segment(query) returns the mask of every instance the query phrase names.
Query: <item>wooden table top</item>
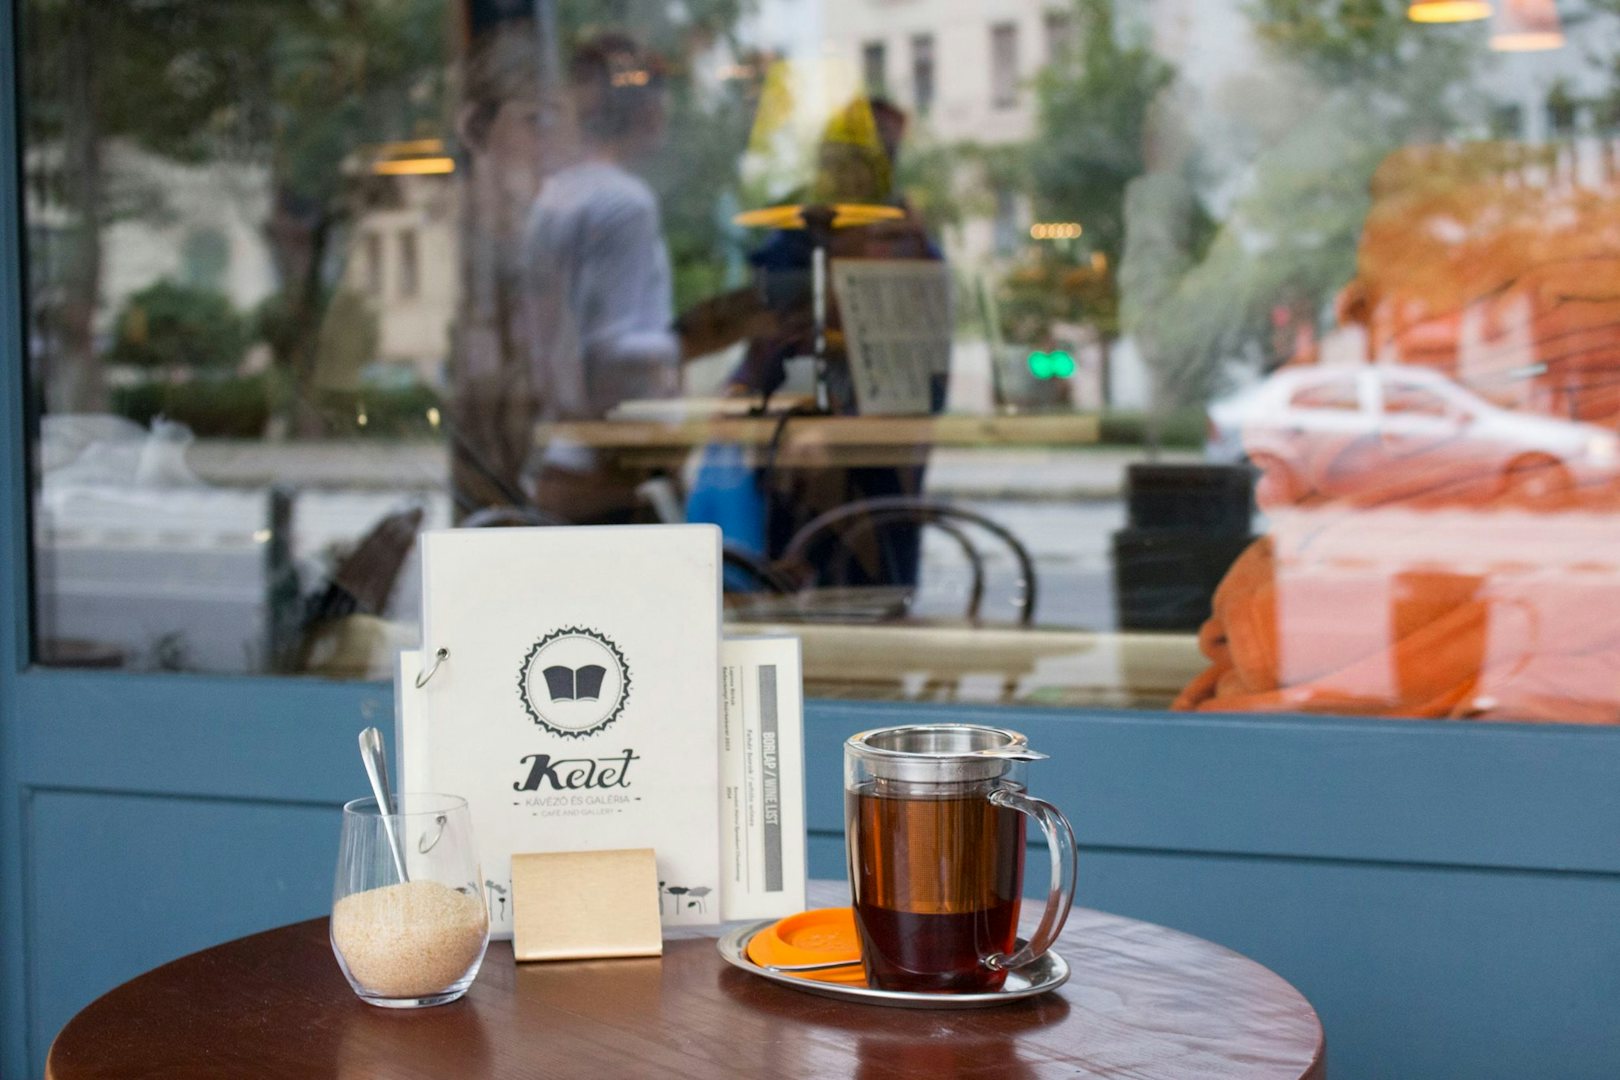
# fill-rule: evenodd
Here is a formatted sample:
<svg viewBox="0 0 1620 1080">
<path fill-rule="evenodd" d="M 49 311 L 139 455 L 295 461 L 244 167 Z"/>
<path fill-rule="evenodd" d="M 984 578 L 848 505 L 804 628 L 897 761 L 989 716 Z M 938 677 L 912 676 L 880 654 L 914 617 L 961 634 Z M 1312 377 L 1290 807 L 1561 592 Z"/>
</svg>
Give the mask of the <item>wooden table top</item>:
<svg viewBox="0 0 1620 1080">
<path fill-rule="evenodd" d="M 779 466 L 870 465 L 917 463 L 934 447 L 1030 447 L 1087 445 L 1098 442 L 1100 426 L 1096 415 L 1068 413 L 1023 415 L 859 416 L 795 416 L 782 431 L 776 461 Z M 618 419 L 548 422 L 536 426 L 535 439 L 540 446 L 557 439 L 614 453 L 624 464 L 656 464 L 711 444 L 735 445 L 753 449 L 765 448 L 778 436 L 779 417 L 714 416 L 679 419 Z"/>
<path fill-rule="evenodd" d="M 1049 995 L 990 1010 L 916 1011 L 853 1005 L 782 988 L 725 965 L 709 936 L 670 940 L 663 958 L 514 965 L 509 942 L 493 942 L 474 986 L 459 1003 L 398 1012 L 365 1005 L 354 995 L 333 959 L 324 917 L 254 935 L 181 958 L 118 987 L 83 1010 L 58 1034 L 47 1064 L 47 1080 L 144 1077 L 554 1078 L 727 1077 L 745 1078 L 854 1077 L 864 1080 L 1079 1077 L 1127 1080 L 1322 1079 L 1323 1033 L 1311 1005 L 1282 978 L 1236 953 L 1175 930 L 1076 908 L 1057 948 L 1074 970 L 1069 984 Z M 811 887 L 814 904 L 847 903 L 842 883 L 818 882 Z"/>
</svg>

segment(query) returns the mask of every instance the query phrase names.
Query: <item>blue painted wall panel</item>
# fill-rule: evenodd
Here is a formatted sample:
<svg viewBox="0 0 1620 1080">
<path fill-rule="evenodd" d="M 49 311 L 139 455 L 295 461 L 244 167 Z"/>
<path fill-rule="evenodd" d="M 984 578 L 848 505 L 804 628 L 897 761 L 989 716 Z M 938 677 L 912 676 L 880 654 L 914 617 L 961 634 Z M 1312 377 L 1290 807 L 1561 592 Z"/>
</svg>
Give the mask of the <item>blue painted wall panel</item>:
<svg viewBox="0 0 1620 1080">
<path fill-rule="evenodd" d="M 1610 1080 L 1620 1074 L 1620 876 L 1508 872 L 1290 859 L 1087 850 L 1081 854 L 1080 903 L 1188 931 L 1251 956 L 1289 980 L 1315 1004 L 1327 1034 L 1330 1075 L 1336 1080 Z M 818 832 L 810 841 L 811 872 L 817 876 L 844 877 L 842 836 Z"/>
<path fill-rule="evenodd" d="M 341 814 L 338 807 L 236 802 L 46 790 L 33 793 L 25 812 L 28 873 L 29 947 L 33 965 L 28 997 L 32 1073 L 39 1076 L 52 1037 L 72 1015 L 110 987 L 188 952 L 266 928 L 329 912 Z"/>
<path fill-rule="evenodd" d="M 1272 717 L 1224 717 L 1015 708 L 995 709 L 815 701 L 807 719 L 807 751 L 816 769 L 838 769 L 843 738 L 864 728 L 947 718 L 1013 728 L 1054 757 L 1031 768 L 1031 790 L 1063 805 L 1084 841 L 1107 846 L 1484 866 L 1620 871 L 1620 730 L 1594 727 Z M 809 802 L 812 827 L 842 827 L 839 789 L 811 785 Z"/>
<path fill-rule="evenodd" d="M 165 676 L 38 669 L 18 680 L 16 706 L 24 720 L 19 731 L 25 785 L 289 801 L 340 803 L 368 794 L 355 739 L 362 728 L 375 723 L 391 736 L 394 716 L 391 687 L 293 678 Z"/>
<path fill-rule="evenodd" d="M 1614 924 L 1620 905 L 1620 877 L 1489 872 L 1420 867 L 1096 851 L 1083 862 L 1084 902 L 1189 931 L 1246 953 L 1289 979 L 1315 1003 L 1327 1029 L 1331 1072 L 1335 1077 L 1494 1080 L 1609 1078 L 1620 1075 L 1620 940 Z"/>
</svg>

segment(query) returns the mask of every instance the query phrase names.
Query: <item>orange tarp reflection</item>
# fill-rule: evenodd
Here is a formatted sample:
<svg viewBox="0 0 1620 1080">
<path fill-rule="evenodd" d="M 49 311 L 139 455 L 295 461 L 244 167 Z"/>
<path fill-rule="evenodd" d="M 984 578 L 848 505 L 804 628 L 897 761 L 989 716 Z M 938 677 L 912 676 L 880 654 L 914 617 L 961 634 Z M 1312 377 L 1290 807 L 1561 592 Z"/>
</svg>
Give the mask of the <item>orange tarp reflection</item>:
<svg viewBox="0 0 1620 1080">
<path fill-rule="evenodd" d="M 1388 451 L 1389 436 L 1375 430 L 1290 443 L 1286 483 L 1260 481 L 1261 505 L 1272 515 L 1271 532 L 1237 560 L 1217 592 L 1199 641 L 1212 666 L 1183 690 L 1175 707 L 1208 711 L 1280 711 L 1415 717 L 1493 718 L 1591 723 L 1620 722 L 1620 503 L 1610 460 L 1575 466 L 1540 459 L 1504 474 L 1495 459 L 1462 437 Z M 1365 330 L 1367 362 L 1437 371 L 1478 397 L 1520 415 L 1620 427 L 1620 183 L 1610 149 L 1583 163 L 1572 146 L 1540 148 L 1482 144 L 1460 148 L 1416 147 L 1390 155 L 1377 172 L 1354 280 L 1340 298 L 1340 318 Z"/>
<path fill-rule="evenodd" d="M 1620 517 L 1589 512 L 1393 510 L 1298 510 L 1278 515 L 1270 535 L 1247 549 L 1214 595 L 1214 613 L 1201 632 L 1199 644 L 1213 665 L 1182 692 L 1174 707 L 1207 711 L 1292 711 L 1381 716 L 1487 718 L 1596 723 L 1620 721 Z"/>
</svg>

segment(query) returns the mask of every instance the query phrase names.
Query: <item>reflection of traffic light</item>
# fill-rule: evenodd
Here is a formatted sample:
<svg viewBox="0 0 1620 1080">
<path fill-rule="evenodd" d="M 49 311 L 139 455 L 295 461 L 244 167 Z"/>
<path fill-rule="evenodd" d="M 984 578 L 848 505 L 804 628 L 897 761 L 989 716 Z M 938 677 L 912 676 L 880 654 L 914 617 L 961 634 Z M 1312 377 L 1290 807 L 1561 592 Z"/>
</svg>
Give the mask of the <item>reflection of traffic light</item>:
<svg viewBox="0 0 1620 1080">
<path fill-rule="evenodd" d="M 1038 379 L 1066 379 L 1075 375 L 1076 365 L 1073 357 L 1069 352 L 1062 350 L 1047 351 L 1034 351 L 1029 356 L 1027 362 L 1031 374 Z"/>
</svg>

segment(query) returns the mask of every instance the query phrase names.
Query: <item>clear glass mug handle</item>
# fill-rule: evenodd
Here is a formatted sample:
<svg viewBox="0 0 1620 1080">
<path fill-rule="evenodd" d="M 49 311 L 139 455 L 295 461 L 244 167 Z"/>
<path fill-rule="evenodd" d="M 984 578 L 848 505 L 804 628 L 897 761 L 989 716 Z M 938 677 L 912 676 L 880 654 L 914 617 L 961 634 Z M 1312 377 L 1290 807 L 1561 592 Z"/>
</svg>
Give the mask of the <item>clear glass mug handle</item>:
<svg viewBox="0 0 1620 1080">
<path fill-rule="evenodd" d="M 1031 797 L 1015 789 L 1002 787 L 991 792 L 987 797 L 994 805 L 1012 809 L 1035 819 L 1044 833 L 1051 860 L 1051 885 L 1042 919 L 1034 934 L 1024 946 L 1011 956 L 996 954 L 985 959 L 986 966 L 996 970 L 1018 968 L 1031 962 L 1045 953 L 1055 941 L 1063 928 L 1073 903 L 1076 880 L 1077 845 L 1072 827 L 1061 811 L 1046 801 Z"/>
</svg>

